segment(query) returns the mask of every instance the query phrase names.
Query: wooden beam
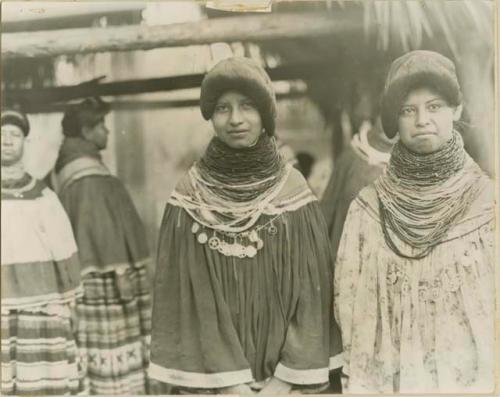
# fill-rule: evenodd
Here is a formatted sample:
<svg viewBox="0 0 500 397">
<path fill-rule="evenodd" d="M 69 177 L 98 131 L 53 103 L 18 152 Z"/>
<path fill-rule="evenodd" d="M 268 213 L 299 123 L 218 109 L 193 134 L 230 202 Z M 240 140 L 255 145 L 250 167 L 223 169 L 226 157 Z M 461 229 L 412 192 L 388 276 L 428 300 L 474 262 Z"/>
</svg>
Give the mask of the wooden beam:
<svg viewBox="0 0 500 397">
<path fill-rule="evenodd" d="M 2 59 L 6 60 L 23 57 L 49 57 L 64 55 L 116 51 L 147 50 L 156 48 L 207 44 L 218 42 L 252 41 L 256 42 L 277 39 L 331 35 L 362 28 L 363 18 L 346 17 L 346 11 L 341 14 L 327 13 L 301 13 L 227 17 L 184 23 L 156 26 L 125 26 L 102 28 L 69 29 L 53 31 L 41 31 L 34 33 L 2 33 L 1 44 Z"/>
<path fill-rule="evenodd" d="M 116 96 L 158 92 L 200 87 L 204 75 L 199 73 L 194 75 L 186 75 L 147 79 L 142 79 L 95 84 L 96 83 L 88 83 L 72 86 L 51 87 L 39 89 L 28 89 L 6 90 L 2 94 L 5 103 L 18 103 L 28 107 L 35 107 L 39 104 L 44 104 L 67 101 L 90 96 Z M 323 64 L 306 64 L 286 65 L 266 69 L 272 80 L 277 81 L 300 79 L 309 79 L 324 78 L 332 75 L 333 66 L 324 62 Z"/>
<path fill-rule="evenodd" d="M 110 102 L 111 109 L 117 111 L 131 111 L 158 110 L 172 108 L 199 107 L 199 99 L 184 99 L 182 100 L 118 100 Z M 29 106 L 24 109 L 28 114 L 45 113 L 62 113 L 67 109 L 67 104 L 61 103 L 37 103 Z M 307 92 L 289 92 L 291 93 L 279 94 L 277 96 L 277 100 L 286 100 L 303 98 L 307 96 Z"/>
</svg>

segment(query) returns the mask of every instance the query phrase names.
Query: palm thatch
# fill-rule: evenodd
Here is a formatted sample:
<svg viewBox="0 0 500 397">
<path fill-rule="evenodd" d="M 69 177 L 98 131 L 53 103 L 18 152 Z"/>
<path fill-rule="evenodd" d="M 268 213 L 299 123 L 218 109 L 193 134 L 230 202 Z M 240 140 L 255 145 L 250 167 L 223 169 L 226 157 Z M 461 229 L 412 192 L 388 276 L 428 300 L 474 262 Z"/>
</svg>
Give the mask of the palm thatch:
<svg viewBox="0 0 500 397">
<path fill-rule="evenodd" d="M 404 51 L 420 48 L 425 38 L 432 39 L 436 37 L 444 37 L 446 43 L 455 57 L 459 59 L 459 42 L 465 32 L 474 32 L 475 38 L 485 45 L 491 46 L 493 42 L 493 2 L 487 0 L 461 1 L 435 0 L 377 1 L 358 1 L 363 5 L 365 33 L 368 35 L 376 32 L 378 48 L 387 51 L 391 45 L 397 44 L 401 45 Z"/>
<path fill-rule="evenodd" d="M 494 1 L 490 0 L 353 0 L 327 0 L 325 1 L 310 1 L 277 3 L 274 11 L 302 11 L 309 10 L 320 11 L 335 14 L 346 14 L 346 18 L 355 15 L 355 10 L 359 11 L 364 23 L 365 36 L 370 39 L 375 38 L 378 50 L 388 51 L 395 48 L 405 51 L 420 48 L 426 40 L 443 39 L 453 56 L 459 56 L 459 47 L 460 39 L 469 32 L 473 32 L 475 39 L 486 45 L 493 46 L 493 39 Z"/>
</svg>

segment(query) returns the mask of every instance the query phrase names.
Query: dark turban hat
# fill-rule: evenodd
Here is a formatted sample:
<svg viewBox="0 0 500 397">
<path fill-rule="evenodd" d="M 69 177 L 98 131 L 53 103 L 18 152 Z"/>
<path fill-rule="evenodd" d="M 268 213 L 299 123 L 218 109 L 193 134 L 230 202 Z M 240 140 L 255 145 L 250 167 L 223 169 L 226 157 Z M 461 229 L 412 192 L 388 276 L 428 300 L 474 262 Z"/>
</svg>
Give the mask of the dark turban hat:
<svg viewBox="0 0 500 397">
<path fill-rule="evenodd" d="M 29 121 L 27 117 L 23 112 L 13 109 L 3 109 L 1 112 L 1 125 L 8 125 L 6 124 L 14 125 L 20 128 L 24 134 L 24 137 L 28 135 L 30 130 L 30 126 Z"/>
</svg>

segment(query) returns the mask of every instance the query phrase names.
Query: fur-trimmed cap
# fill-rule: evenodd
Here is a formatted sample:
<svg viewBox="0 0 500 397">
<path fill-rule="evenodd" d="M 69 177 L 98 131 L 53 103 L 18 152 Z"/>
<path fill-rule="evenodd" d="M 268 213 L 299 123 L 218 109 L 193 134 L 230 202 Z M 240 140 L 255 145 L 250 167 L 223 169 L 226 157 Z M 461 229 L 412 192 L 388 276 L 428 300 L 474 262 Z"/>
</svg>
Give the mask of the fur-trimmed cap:
<svg viewBox="0 0 500 397">
<path fill-rule="evenodd" d="M 6 124 L 14 125 L 20 128 L 25 136 L 28 136 L 30 129 L 30 124 L 28 119 L 26 115 L 22 112 L 18 110 L 7 108 L 9 109 L 2 109 L 1 114 L 1 125 L 8 125 Z"/>
<path fill-rule="evenodd" d="M 436 52 L 431 51 L 417 50 L 408 53 L 396 59 L 392 64 L 387 77 L 382 98 L 381 111 L 381 118 L 384 131 L 389 138 L 393 138 L 396 134 L 398 130 L 398 115 L 403 102 L 411 90 L 421 87 L 427 87 L 434 90 L 443 96 L 451 106 L 457 106 L 461 104 L 462 100 L 462 96 L 454 64 L 450 59 Z"/>
<path fill-rule="evenodd" d="M 218 98 L 226 92 L 233 90 L 241 93 L 247 96 L 253 100 L 260 114 L 263 126 L 267 134 L 271 136 L 274 134 L 276 113 L 276 101 L 274 92 L 270 78 L 263 68 L 256 63 L 252 59 L 241 57 L 233 57 L 221 61 L 214 66 L 205 76 L 201 84 L 200 106 L 202 114 L 205 120 L 209 120 L 212 117 Z"/>
</svg>

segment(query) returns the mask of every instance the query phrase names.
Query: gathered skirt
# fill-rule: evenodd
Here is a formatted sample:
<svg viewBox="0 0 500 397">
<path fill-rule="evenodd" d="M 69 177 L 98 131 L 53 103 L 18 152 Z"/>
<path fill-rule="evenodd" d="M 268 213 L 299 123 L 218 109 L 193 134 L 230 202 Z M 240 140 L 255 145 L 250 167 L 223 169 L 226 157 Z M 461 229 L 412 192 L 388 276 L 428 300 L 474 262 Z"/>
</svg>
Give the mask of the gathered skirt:
<svg viewBox="0 0 500 397">
<path fill-rule="evenodd" d="M 1 390 L 3 395 L 64 395 L 85 394 L 82 369 L 80 365 L 74 331 L 69 306 L 65 304 L 53 304 L 44 307 L 18 310 L 2 310 L 1 319 L 1 356 L 2 360 L 1 369 Z"/>
<path fill-rule="evenodd" d="M 91 394 L 148 394 L 147 367 L 149 360 L 149 350 L 151 319 L 151 304 L 146 267 L 129 268 L 125 273 L 112 272 L 88 274 L 83 280 L 84 296 L 78 302 L 79 323 L 78 328 L 78 342 L 80 353 L 86 372 L 86 383 Z"/>
</svg>

